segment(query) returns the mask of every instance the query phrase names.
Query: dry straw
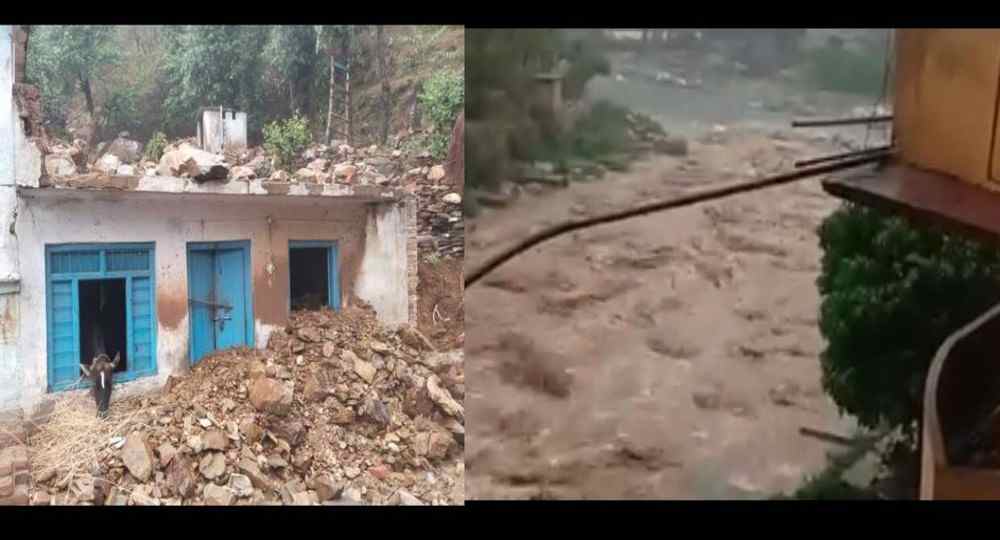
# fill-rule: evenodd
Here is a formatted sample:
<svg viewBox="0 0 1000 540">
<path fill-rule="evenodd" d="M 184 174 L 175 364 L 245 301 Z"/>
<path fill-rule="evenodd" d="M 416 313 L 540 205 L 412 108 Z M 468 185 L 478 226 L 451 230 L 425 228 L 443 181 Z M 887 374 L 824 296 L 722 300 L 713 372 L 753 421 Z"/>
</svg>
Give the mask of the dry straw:
<svg viewBox="0 0 1000 540">
<path fill-rule="evenodd" d="M 115 442 L 135 431 L 140 431 L 147 427 L 142 409 L 137 398 L 122 399 L 112 406 L 105 418 L 97 417 L 95 404 L 89 393 L 65 396 L 57 400 L 51 413 L 45 417 L 35 420 L 37 431 L 31 435 L 31 465 L 35 478 L 47 478 L 58 474 L 57 485 L 61 486 L 68 485 L 78 475 L 89 476 L 92 469 L 106 458 L 118 451 Z"/>
</svg>

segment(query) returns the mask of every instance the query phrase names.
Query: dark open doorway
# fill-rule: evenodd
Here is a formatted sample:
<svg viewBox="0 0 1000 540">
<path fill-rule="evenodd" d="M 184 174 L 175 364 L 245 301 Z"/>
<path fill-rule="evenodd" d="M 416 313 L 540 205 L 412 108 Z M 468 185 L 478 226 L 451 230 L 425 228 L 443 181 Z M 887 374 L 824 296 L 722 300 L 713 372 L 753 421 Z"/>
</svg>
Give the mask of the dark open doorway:
<svg viewBox="0 0 1000 540">
<path fill-rule="evenodd" d="M 329 248 L 323 247 L 303 247 L 289 249 L 290 292 L 291 304 L 291 310 L 312 309 L 318 309 L 330 305 L 329 298 L 329 286 L 330 282 L 329 267 Z"/>
<path fill-rule="evenodd" d="M 126 279 L 79 280 L 79 316 L 81 363 L 89 364 L 96 355 L 103 353 L 112 358 L 120 352 L 121 358 L 115 372 L 125 372 L 128 364 L 127 348 Z"/>
</svg>

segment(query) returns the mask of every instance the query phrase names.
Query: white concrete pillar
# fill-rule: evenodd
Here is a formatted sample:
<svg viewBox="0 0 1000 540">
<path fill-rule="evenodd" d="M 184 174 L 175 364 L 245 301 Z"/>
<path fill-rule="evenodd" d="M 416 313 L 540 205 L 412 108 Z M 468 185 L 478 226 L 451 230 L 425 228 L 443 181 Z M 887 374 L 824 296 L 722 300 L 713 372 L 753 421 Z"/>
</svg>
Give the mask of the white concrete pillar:
<svg viewBox="0 0 1000 540">
<path fill-rule="evenodd" d="M 17 199 L 15 175 L 15 131 L 17 124 L 13 99 L 14 73 L 15 69 L 13 25 L 0 25 L 0 411 L 16 408 L 19 404 L 23 375 L 16 353 L 20 323 L 18 299 L 19 283 L 16 236 L 12 234 L 14 221 L 16 217 Z"/>
</svg>

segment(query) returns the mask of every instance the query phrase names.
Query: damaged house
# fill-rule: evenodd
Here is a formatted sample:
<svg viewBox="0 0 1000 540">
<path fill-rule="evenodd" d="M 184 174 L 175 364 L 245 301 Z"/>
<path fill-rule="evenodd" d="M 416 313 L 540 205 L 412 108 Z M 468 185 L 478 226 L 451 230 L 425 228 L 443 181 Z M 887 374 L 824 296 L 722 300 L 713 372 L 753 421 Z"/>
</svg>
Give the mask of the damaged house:
<svg viewBox="0 0 1000 540">
<path fill-rule="evenodd" d="M 384 324 L 416 322 L 416 202 L 412 195 L 397 187 L 356 179 L 283 181 L 230 174 L 171 174 L 171 167 L 142 170 L 110 169 L 63 178 L 52 175 L 49 151 L 37 140 L 38 92 L 20 82 L 25 51 L 18 48 L 17 27 L 0 25 L 0 269 L 0 410 L 34 407 L 47 394 L 75 388 L 81 367 L 103 343 L 108 355 L 122 354 L 115 378 L 127 387 L 156 387 L 214 351 L 232 347 L 265 347 L 271 334 L 283 330 L 293 309 L 326 306 L 335 310 L 360 300 L 372 306 Z M 217 109 L 200 119 L 199 134 L 204 141 L 211 140 L 210 120 L 225 120 L 224 126 L 246 126 L 244 113 Z"/>
</svg>

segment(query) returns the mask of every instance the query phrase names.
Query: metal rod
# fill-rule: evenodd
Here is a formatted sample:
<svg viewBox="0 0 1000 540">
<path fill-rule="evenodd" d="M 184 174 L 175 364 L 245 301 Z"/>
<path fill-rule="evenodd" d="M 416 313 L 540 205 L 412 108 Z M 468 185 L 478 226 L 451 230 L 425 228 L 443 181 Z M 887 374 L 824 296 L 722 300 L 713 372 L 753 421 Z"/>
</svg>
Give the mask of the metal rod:
<svg viewBox="0 0 1000 540">
<path fill-rule="evenodd" d="M 799 430 L 800 435 L 811 437 L 828 442 L 848 446 L 856 446 L 859 442 L 846 437 L 845 437 L 828 432 L 805 427 L 800 427 Z"/>
<path fill-rule="evenodd" d="M 802 120 L 792 120 L 792 127 L 816 127 L 842 125 L 851 125 L 866 124 L 893 121 L 893 115 L 881 115 L 879 116 L 874 116 L 850 118 L 830 119 Z"/>
<path fill-rule="evenodd" d="M 885 152 L 891 150 L 891 145 L 887 145 L 868 149 L 848 152 L 820 157 L 797 161 L 793 164 L 796 168 L 814 165 L 827 162 Z"/>
<path fill-rule="evenodd" d="M 697 203 L 792 182 L 815 176 L 876 162 L 884 159 L 886 155 L 876 154 L 830 164 L 788 172 L 759 180 L 705 191 L 665 201 L 656 202 L 608 214 L 558 224 L 538 232 L 522 240 L 512 247 L 490 258 L 480 267 L 465 276 L 464 287 L 468 288 L 487 274 L 519 254 L 547 240 L 572 231 L 661 211 L 692 205 Z"/>
</svg>

